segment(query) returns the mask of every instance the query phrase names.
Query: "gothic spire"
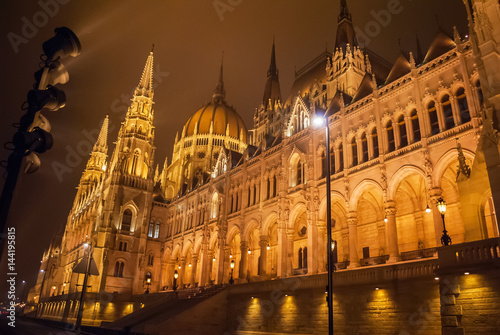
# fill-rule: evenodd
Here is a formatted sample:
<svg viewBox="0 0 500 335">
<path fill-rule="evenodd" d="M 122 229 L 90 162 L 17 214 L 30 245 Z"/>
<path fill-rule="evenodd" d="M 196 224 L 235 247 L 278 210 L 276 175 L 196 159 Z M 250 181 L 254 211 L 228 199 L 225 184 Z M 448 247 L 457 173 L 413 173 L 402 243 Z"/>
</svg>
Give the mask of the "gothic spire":
<svg viewBox="0 0 500 335">
<path fill-rule="evenodd" d="M 344 19 L 352 20 L 352 18 L 347 6 L 347 1 L 345 0 L 341 0 L 340 5 L 340 11 L 338 19 L 338 22 L 342 21 Z"/>
<path fill-rule="evenodd" d="M 335 49 L 341 49 L 344 53 L 348 43 L 351 47 L 357 46 L 358 44 L 356 37 L 355 31 L 353 26 L 352 17 L 347 7 L 347 0 L 341 0 L 340 7 L 340 12 L 338 18 L 338 22 L 336 39 L 335 44 Z"/>
<path fill-rule="evenodd" d="M 135 91 L 135 95 L 141 95 L 152 98 L 153 96 L 153 49 L 152 49 L 147 59 L 141 78 L 139 83 Z M 153 47 L 154 49 L 154 44 Z"/>
<path fill-rule="evenodd" d="M 223 79 L 223 57 L 222 55 L 222 60 L 221 62 L 219 80 L 217 85 L 214 91 L 213 97 L 213 101 L 215 102 L 219 101 L 220 102 L 224 101 L 225 97 L 225 91 Z"/>
<path fill-rule="evenodd" d="M 269 69 L 267 73 L 267 79 L 264 93 L 263 98 L 263 103 L 266 107 L 270 99 L 273 106 L 276 101 L 281 101 L 281 95 L 279 81 L 279 73 L 276 64 L 275 45 L 274 38 L 272 48 L 270 65 Z"/>
<path fill-rule="evenodd" d="M 99 135 L 93 149 L 94 152 L 98 151 L 101 152 L 107 151 L 107 137 L 109 125 L 109 119 L 107 114 L 106 117 L 103 121 Z"/>
</svg>

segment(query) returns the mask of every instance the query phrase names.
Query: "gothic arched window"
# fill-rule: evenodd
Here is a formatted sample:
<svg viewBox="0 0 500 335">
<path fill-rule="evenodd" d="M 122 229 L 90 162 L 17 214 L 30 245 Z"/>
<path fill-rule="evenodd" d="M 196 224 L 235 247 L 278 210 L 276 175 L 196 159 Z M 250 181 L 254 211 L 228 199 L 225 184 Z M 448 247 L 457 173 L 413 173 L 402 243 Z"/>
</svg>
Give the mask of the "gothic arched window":
<svg viewBox="0 0 500 335">
<path fill-rule="evenodd" d="M 358 163 L 358 155 L 356 138 L 354 136 L 351 140 L 351 148 L 352 158 L 352 162 L 351 166 L 356 166 Z"/>
<path fill-rule="evenodd" d="M 363 162 L 365 162 L 369 160 L 368 145 L 366 134 L 364 131 L 361 136 L 361 142 L 362 154 L 362 158 Z"/>
<path fill-rule="evenodd" d="M 298 267 L 300 270 L 303 266 L 303 255 L 302 248 L 299 248 L 298 253 Z"/>
<path fill-rule="evenodd" d="M 160 230 L 160 221 L 157 221 L 155 227 L 154 236 L 152 237 L 156 238 L 159 238 Z"/>
<path fill-rule="evenodd" d="M 389 120 L 386 124 L 386 131 L 388 144 L 387 149 L 388 152 L 391 152 L 395 150 L 395 144 L 394 131 L 392 121 Z"/>
<path fill-rule="evenodd" d="M 379 150 L 378 137 L 377 130 L 375 127 L 372 130 L 371 135 L 373 154 L 373 158 L 377 158 L 379 155 Z"/>
<path fill-rule="evenodd" d="M 123 277 L 124 266 L 124 262 L 120 261 L 116 261 L 115 266 L 114 276 L 117 277 Z"/>
<path fill-rule="evenodd" d="M 468 105 L 468 103 L 464 88 L 459 88 L 456 93 L 456 96 L 457 100 L 462 123 L 465 123 L 470 121 L 471 120 L 470 113 Z"/>
<path fill-rule="evenodd" d="M 406 124 L 404 115 L 400 115 L 400 116 L 398 119 L 399 134 L 400 140 L 400 148 L 404 147 L 408 145 L 408 141 L 406 128 Z"/>
<path fill-rule="evenodd" d="M 123 213 L 122 219 L 121 230 L 124 231 L 130 231 L 131 227 L 132 219 L 132 212 L 130 209 L 126 209 Z"/>
<path fill-rule="evenodd" d="M 427 105 L 427 111 L 428 113 L 431 130 L 431 135 L 435 135 L 439 133 L 439 125 L 436 108 L 435 103 L 436 102 L 432 101 Z"/>
<path fill-rule="evenodd" d="M 443 96 L 441 100 L 441 104 L 443 111 L 443 115 L 445 123 L 445 129 L 448 130 L 454 127 L 455 125 L 452 108 L 449 96 L 445 95 L 446 96 Z"/>
<path fill-rule="evenodd" d="M 343 171 L 344 165 L 343 147 L 343 144 L 341 143 L 338 148 L 339 159 L 339 163 L 338 172 Z"/>
<path fill-rule="evenodd" d="M 152 221 L 149 224 L 148 233 L 148 237 L 153 237 L 154 229 L 154 220 L 150 220 Z"/>
<path fill-rule="evenodd" d="M 418 115 L 416 110 L 412 110 L 411 114 L 410 115 L 412 127 L 413 135 L 413 142 L 416 142 L 421 140 L 420 126 L 419 123 Z"/>
</svg>

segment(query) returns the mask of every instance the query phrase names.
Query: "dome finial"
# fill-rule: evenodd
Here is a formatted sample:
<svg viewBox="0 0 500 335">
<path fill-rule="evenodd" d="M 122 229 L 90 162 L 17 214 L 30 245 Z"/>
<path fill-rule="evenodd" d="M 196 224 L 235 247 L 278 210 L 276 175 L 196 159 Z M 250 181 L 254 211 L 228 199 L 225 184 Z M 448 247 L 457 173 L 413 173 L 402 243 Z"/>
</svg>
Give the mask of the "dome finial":
<svg viewBox="0 0 500 335">
<path fill-rule="evenodd" d="M 219 101 L 224 101 L 225 97 L 225 91 L 223 79 L 223 58 L 224 54 L 223 52 L 221 61 L 220 72 L 219 81 L 214 92 L 213 96 L 213 100 L 214 102 Z"/>
</svg>

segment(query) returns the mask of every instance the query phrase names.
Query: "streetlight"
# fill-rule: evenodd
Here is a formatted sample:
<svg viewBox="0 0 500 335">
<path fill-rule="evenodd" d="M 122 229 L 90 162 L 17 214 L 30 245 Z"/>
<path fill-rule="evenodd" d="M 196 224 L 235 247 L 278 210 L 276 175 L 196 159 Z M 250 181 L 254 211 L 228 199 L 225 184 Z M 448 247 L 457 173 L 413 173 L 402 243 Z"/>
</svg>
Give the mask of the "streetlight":
<svg viewBox="0 0 500 335">
<path fill-rule="evenodd" d="M 176 269 L 174 272 L 173 290 L 175 292 L 177 289 L 177 280 L 179 275 Z"/>
<path fill-rule="evenodd" d="M 230 277 L 229 284 L 234 284 L 233 273 L 235 265 L 235 264 L 234 260 L 231 260 L 230 264 L 231 272 Z"/>
<path fill-rule="evenodd" d="M 146 280 L 147 290 L 146 289 L 145 294 L 149 294 L 149 288 L 151 284 L 151 279 L 149 276 Z"/>
<path fill-rule="evenodd" d="M 314 117 L 313 122 L 317 127 L 324 126 L 325 130 L 326 170 L 326 191 L 327 213 L 327 268 L 328 276 L 327 293 L 328 315 L 328 323 L 329 335 L 333 335 L 333 278 L 332 249 L 331 243 L 332 239 L 332 229 L 331 206 L 331 197 L 330 160 L 328 156 L 330 153 L 330 144 L 328 118 L 325 111 L 324 116 L 317 115 Z"/>
<path fill-rule="evenodd" d="M 437 207 L 441 215 L 443 223 L 443 234 L 441 238 L 441 242 L 443 246 L 447 246 L 451 244 L 452 243 L 451 238 L 448 234 L 445 225 L 445 221 L 446 203 L 442 197 L 440 197 L 437 202 Z"/>
</svg>

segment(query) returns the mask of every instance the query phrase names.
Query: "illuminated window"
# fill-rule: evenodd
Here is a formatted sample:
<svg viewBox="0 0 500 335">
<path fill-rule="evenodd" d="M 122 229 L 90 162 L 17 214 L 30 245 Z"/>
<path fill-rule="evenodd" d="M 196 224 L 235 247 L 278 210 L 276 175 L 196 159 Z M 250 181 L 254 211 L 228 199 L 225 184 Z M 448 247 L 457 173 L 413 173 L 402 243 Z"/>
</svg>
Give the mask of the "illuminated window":
<svg viewBox="0 0 500 335">
<path fill-rule="evenodd" d="M 132 212 L 130 209 L 126 209 L 123 214 L 121 228 L 122 231 L 130 231 L 132 219 Z"/>
<path fill-rule="evenodd" d="M 160 230 L 160 223 L 161 222 L 157 221 L 155 226 L 154 237 L 155 238 L 159 238 Z"/>
<path fill-rule="evenodd" d="M 434 101 L 431 101 L 427 106 L 427 110 L 429 118 L 431 129 L 431 135 L 434 135 L 439 133 L 439 124 L 435 105 Z"/>
<path fill-rule="evenodd" d="M 468 104 L 467 98 L 465 93 L 464 88 L 459 88 L 456 93 L 458 105 L 462 123 L 469 122 L 471 119 Z"/>
<path fill-rule="evenodd" d="M 148 237 L 153 237 L 154 229 L 154 221 L 152 220 L 149 225 L 148 233 Z"/>
<path fill-rule="evenodd" d="M 400 147 L 404 147 L 408 145 L 408 141 L 406 128 L 406 124 L 405 120 L 404 115 L 400 115 L 399 119 L 398 117 L 398 122 L 400 141 Z"/>
</svg>

